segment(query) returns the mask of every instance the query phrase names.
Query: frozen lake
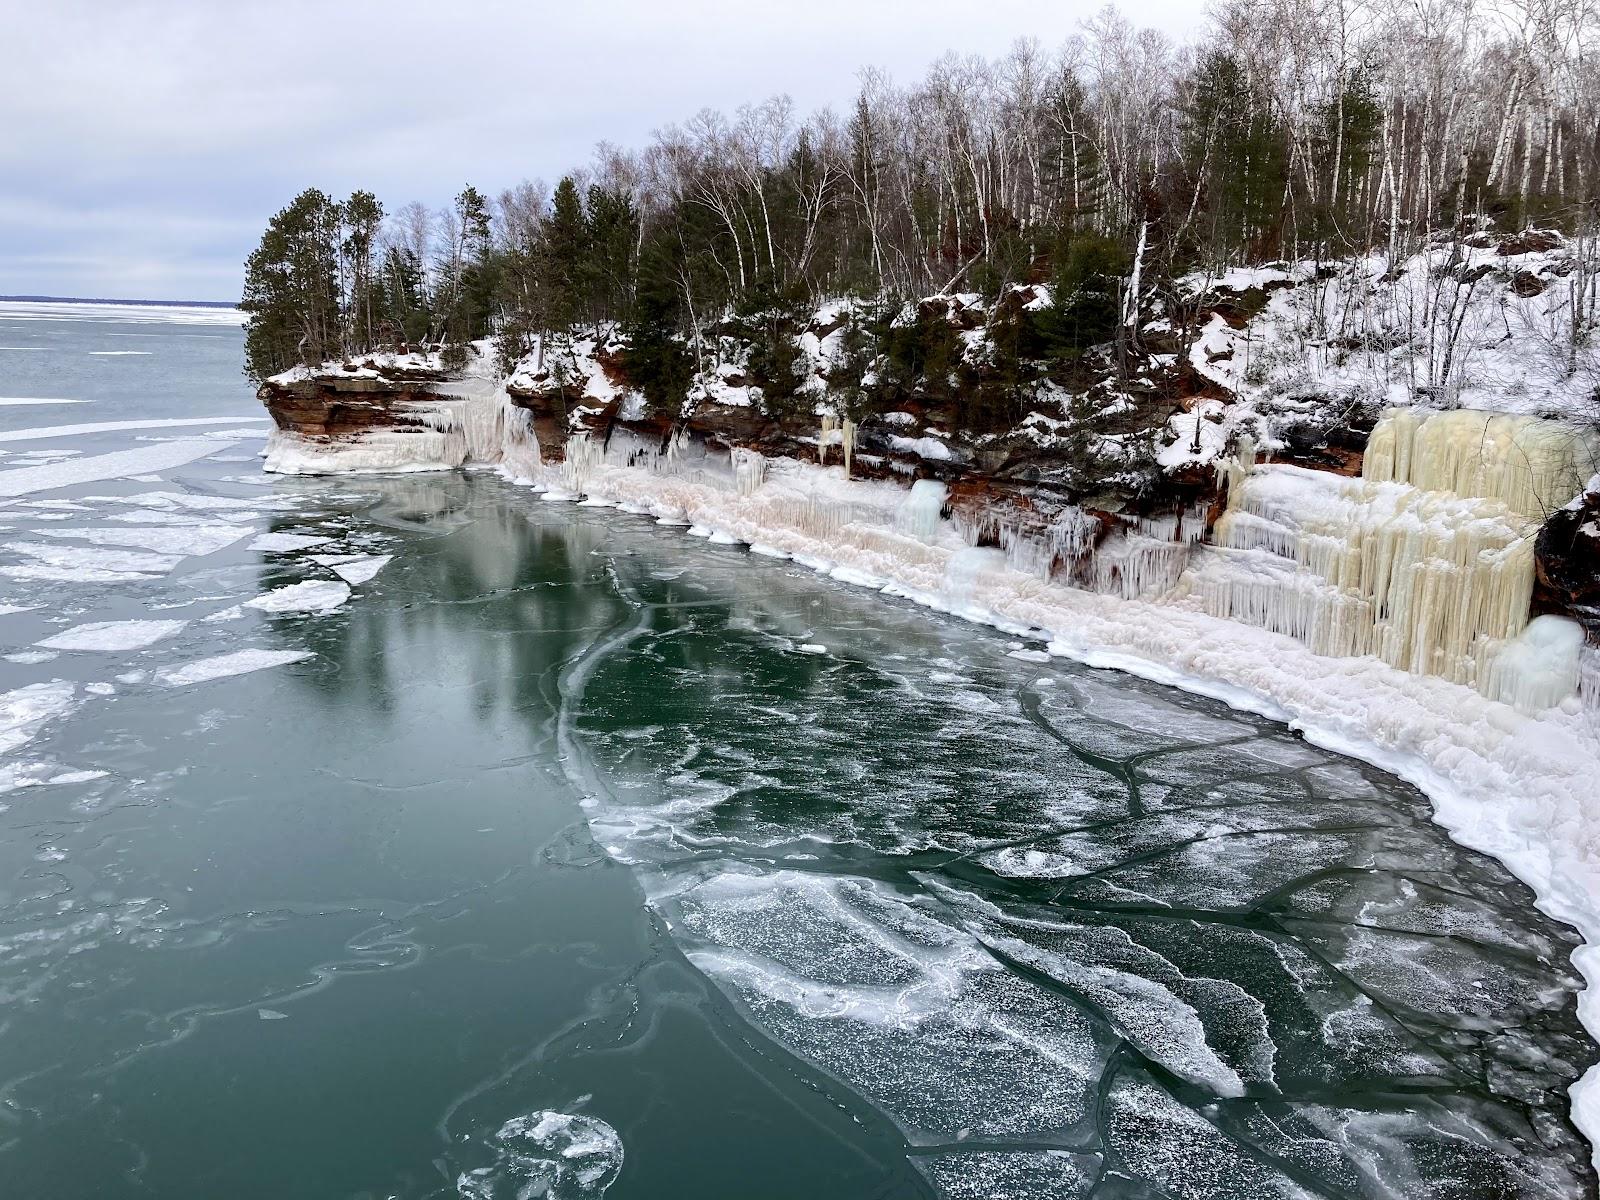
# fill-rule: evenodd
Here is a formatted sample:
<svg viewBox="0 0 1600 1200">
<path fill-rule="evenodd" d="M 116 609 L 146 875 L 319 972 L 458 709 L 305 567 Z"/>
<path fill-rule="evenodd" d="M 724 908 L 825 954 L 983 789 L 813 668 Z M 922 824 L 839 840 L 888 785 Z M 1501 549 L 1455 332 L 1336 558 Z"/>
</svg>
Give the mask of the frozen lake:
<svg viewBox="0 0 1600 1200">
<path fill-rule="evenodd" d="M 1047 661 L 1005 637 L 613 511 L 547 503 L 488 474 L 306 480 L 260 474 L 261 412 L 239 370 L 239 332 L 215 321 L 0 305 L 0 1108 L 0 1195 L 22 1197 L 967 1198 L 1574 1197 L 1594 1194 L 1588 1148 L 1567 1120 L 1566 1088 L 1597 1054 L 1576 1020 L 1571 932 L 1536 912 L 1529 891 L 1488 859 L 1452 845 L 1415 790 L 1250 716 L 1120 675 Z"/>
</svg>

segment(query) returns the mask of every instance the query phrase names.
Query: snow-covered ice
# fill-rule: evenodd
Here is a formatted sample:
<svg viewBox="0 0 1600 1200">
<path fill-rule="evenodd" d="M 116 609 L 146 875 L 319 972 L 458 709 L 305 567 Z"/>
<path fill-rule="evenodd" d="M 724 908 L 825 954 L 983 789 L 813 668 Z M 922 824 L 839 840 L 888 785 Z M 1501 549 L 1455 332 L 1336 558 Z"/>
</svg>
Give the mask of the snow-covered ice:
<svg viewBox="0 0 1600 1200">
<path fill-rule="evenodd" d="M 39 646 L 57 650 L 94 651 L 110 653 L 141 649 L 173 635 L 188 623 L 181 620 L 123 620 L 78 625 L 37 642 Z"/>
<path fill-rule="evenodd" d="M 187 523 L 182 525 L 169 525 L 118 527 L 75 526 L 67 528 L 37 530 L 41 535 L 92 543 L 96 545 L 145 549 L 159 554 L 179 556 L 203 556 L 215 553 L 248 536 L 249 530 L 238 526 L 220 524 L 204 525 Z"/>
<path fill-rule="evenodd" d="M 180 466 L 206 456 L 216 448 L 216 441 L 197 439 L 184 439 L 98 455 L 79 457 L 66 461 L 0 471 L 0 496 L 15 496 L 104 480 L 130 477 Z M 9 436 L 0 432 L 0 442 Z"/>
<path fill-rule="evenodd" d="M 178 665 L 161 668 L 155 674 L 156 681 L 166 686 L 174 687 L 191 685 L 258 671 L 315 657 L 312 651 L 248 649 L 198 659 Z"/>
<path fill-rule="evenodd" d="M 356 585 L 369 582 L 394 558 L 393 554 L 375 555 L 334 555 L 322 554 L 309 556 L 312 561 L 328 567 L 349 584 Z"/>
<path fill-rule="evenodd" d="M 245 606 L 269 613 L 321 613 L 335 610 L 347 602 L 352 595 L 348 583 L 319 580 L 310 580 L 277 588 L 245 602 Z"/>
</svg>

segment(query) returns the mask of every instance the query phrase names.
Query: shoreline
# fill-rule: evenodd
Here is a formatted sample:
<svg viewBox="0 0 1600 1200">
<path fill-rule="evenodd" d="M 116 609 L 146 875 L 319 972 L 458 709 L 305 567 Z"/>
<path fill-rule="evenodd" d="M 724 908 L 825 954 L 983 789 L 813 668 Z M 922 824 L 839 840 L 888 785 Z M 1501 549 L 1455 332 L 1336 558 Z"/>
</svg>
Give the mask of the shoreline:
<svg viewBox="0 0 1600 1200">
<path fill-rule="evenodd" d="M 1585 812 L 1584 798 L 1600 786 L 1600 736 L 1577 714 L 1554 710 L 1528 717 L 1461 684 L 1405 673 L 1375 660 L 1320 657 L 1292 638 L 1172 605 L 1109 597 L 1045 583 L 1016 572 L 994 572 L 972 604 L 954 601 L 935 582 L 958 549 L 947 542 L 933 546 L 889 528 L 865 531 L 874 545 L 828 544 L 794 526 L 762 522 L 738 510 L 770 507 L 776 496 L 749 496 L 638 468 L 600 466 L 575 490 L 494 467 L 509 482 L 541 493 L 540 500 L 619 509 L 754 554 L 788 559 L 832 578 L 1011 634 L 1046 641 L 1048 655 L 1122 672 L 1282 723 L 1314 746 L 1375 766 L 1418 789 L 1429 801 L 1433 818 L 1458 844 L 1493 858 L 1532 890 L 1538 910 L 1574 928 L 1583 940 L 1570 959 L 1586 986 L 1576 994 L 1580 1024 L 1600 1042 L 1600 811 Z M 1569 1089 L 1572 1122 L 1591 1144 L 1591 1160 L 1600 1170 L 1600 1063 L 1590 1067 Z M 831 496 L 870 495 L 889 485 L 846 481 L 839 470 L 790 461 L 768 478 L 781 486 L 797 477 Z M 925 561 L 896 560 L 892 540 Z M 804 493 L 790 486 L 788 500 L 801 500 Z"/>
</svg>

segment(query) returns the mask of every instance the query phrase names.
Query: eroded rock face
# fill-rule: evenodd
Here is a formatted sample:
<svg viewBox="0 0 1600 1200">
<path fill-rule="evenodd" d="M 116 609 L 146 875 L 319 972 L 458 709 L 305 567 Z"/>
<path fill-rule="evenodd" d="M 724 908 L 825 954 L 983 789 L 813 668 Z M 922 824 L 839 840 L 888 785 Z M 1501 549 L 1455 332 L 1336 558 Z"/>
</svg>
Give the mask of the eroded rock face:
<svg viewBox="0 0 1600 1200">
<path fill-rule="evenodd" d="M 1600 645 L 1600 490 L 1591 490 L 1551 516 L 1540 530 L 1536 543 L 1536 587 L 1534 599 L 1534 611 L 1569 616 L 1584 626 L 1591 643 Z"/>
<path fill-rule="evenodd" d="M 268 380 L 257 392 L 279 429 L 304 436 L 336 438 L 378 429 L 423 428 L 423 423 L 407 407 L 434 399 L 434 380 L 406 380 L 383 377 L 340 378 L 333 376 L 283 382 Z"/>
</svg>

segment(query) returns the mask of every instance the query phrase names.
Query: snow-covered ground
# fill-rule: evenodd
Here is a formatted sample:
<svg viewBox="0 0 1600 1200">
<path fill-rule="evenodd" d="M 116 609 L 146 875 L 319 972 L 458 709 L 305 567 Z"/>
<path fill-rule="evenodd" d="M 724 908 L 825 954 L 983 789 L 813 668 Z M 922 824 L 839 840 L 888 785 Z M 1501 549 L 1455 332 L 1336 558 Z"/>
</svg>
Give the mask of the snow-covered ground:
<svg viewBox="0 0 1600 1200">
<path fill-rule="evenodd" d="M 1216 441 L 1246 431 L 1266 450 L 1283 447 L 1285 433 L 1301 420 L 1314 424 L 1331 414 L 1414 404 L 1436 408 L 1465 408 L 1596 423 L 1600 418 L 1600 345 L 1592 331 L 1572 329 L 1575 294 L 1580 308 L 1593 305 L 1593 265 L 1579 262 L 1583 248 L 1560 242 L 1550 248 L 1502 255 L 1496 246 L 1450 241 L 1393 263 L 1382 254 L 1336 263 L 1305 261 L 1188 277 L 1180 282 L 1191 298 L 1266 291 L 1262 311 L 1232 325 L 1219 314 L 1207 317 L 1188 352 L 1196 373 L 1232 393 L 1236 401 L 1212 415 L 1222 423 Z M 1164 317 L 1151 328 L 1170 328 Z"/>
</svg>

